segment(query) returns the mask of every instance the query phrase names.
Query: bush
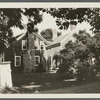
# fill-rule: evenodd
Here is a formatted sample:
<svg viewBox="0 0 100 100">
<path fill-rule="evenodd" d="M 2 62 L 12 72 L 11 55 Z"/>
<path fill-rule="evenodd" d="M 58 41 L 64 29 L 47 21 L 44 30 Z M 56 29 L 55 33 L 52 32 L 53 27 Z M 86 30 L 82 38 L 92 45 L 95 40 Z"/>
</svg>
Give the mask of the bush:
<svg viewBox="0 0 100 100">
<path fill-rule="evenodd" d="M 60 63 L 59 68 L 57 72 L 59 74 L 64 78 L 69 79 L 74 77 L 73 70 L 68 67 L 70 66 L 66 66 L 63 62 L 63 64 L 61 64 Z"/>
<path fill-rule="evenodd" d="M 58 72 L 60 74 L 62 74 L 62 76 L 66 76 L 68 78 L 73 77 L 73 76 L 77 78 L 77 80 L 94 80 L 96 77 L 97 76 L 99 77 L 98 73 L 100 73 L 100 33 L 95 35 L 92 37 L 87 33 L 84 31 L 80 31 L 79 33 L 74 35 L 75 40 L 74 42 L 72 41 L 68 41 L 66 44 L 64 49 L 60 51 L 59 57 L 60 59 L 60 64 Z M 76 69 L 76 73 L 73 73 L 72 68 L 75 69 Z"/>
<path fill-rule="evenodd" d="M 84 61 L 80 64 L 79 62 L 79 65 L 77 67 L 77 75 L 76 73 L 77 80 L 94 80 L 96 78 L 96 74 L 95 67 L 94 65 L 90 65 L 88 62 Z"/>
</svg>

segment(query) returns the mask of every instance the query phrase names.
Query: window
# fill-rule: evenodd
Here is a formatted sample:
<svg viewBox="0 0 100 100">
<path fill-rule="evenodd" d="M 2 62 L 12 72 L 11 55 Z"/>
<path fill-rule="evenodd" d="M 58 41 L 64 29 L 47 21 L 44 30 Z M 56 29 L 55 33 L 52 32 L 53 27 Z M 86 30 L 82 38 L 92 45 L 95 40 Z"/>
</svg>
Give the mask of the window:
<svg viewBox="0 0 100 100">
<path fill-rule="evenodd" d="M 45 49 L 44 48 L 42 44 L 41 46 L 41 50 Z"/>
<path fill-rule="evenodd" d="M 4 53 L 0 55 L 0 62 L 4 62 Z"/>
<path fill-rule="evenodd" d="M 33 47 L 37 50 L 37 46 Z"/>
<path fill-rule="evenodd" d="M 40 55 L 40 50 L 35 50 L 35 55 Z"/>
<path fill-rule="evenodd" d="M 21 66 L 21 56 L 15 56 L 15 67 Z"/>
<path fill-rule="evenodd" d="M 39 66 L 38 65 L 40 62 L 40 56 L 35 56 L 35 66 Z"/>
<path fill-rule="evenodd" d="M 22 40 L 22 50 L 26 50 L 27 48 L 27 40 Z"/>
</svg>

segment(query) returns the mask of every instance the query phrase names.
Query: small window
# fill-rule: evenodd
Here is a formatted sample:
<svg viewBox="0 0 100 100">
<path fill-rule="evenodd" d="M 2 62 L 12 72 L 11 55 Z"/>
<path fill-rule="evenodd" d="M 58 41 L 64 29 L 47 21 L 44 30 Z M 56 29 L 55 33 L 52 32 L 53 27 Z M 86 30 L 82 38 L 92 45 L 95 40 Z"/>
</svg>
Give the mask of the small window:
<svg viewBox="0 0 100 100">
<path fill-rule="evenodd" d="M 35 50 L 35 55 L 40 55 L 40 50 Z"/>
<path fill-rule="evenodd" d="M 39 66 L 38 65 L 40 62 L 40 56 L 35 56 L 35 66 Z"/>
<path fill-rule="evenodd" d="M 45 49 L 44 48 L 42 44 L 41 46 L 41 50 Z"/>
<path fill-rule="evenodd" d="M 37 46 L 33 47 L 37 50 Z"/>
<path fill-rule="evenodd" d="M 22 40 L 22 50 L 26 50 L 27 48 L 27 40 Z"/>
<path fill-rule="evenodd" d="M 15 67 L 21 66 L 21 56 L 15 56 Z"/>
</svg>

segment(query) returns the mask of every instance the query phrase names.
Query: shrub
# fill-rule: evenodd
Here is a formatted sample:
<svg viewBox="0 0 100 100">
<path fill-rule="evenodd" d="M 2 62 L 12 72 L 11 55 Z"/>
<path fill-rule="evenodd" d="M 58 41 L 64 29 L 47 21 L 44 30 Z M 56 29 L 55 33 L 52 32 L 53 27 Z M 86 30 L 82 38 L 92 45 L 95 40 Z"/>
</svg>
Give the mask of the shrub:
<svg viewBox="0 0 100 100">
<path fill-rule="evenodd" d="M 90 63 L 83 62 L 83 63 L 78 65 L 77 68 L 77 73 L 76 77 L 77 75 L 77 80 L 91 80 L 95 79 L 96 76 L 95 67 L 91 65 L 88 64 Z"/>
</svg>

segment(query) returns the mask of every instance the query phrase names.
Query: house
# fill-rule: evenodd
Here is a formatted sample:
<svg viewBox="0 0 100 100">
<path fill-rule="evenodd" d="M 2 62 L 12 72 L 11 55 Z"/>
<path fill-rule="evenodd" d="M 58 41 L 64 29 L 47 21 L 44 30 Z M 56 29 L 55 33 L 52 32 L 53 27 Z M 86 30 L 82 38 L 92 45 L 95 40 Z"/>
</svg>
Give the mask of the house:
<svg viewBox="0 0 100 100">
<path fill-rule="evenodd" d="M 36 33 L 29 34 L 25 33 L 26 34 L 22 34 L 16 37 L 16 39 L 12 44 L 5 52 L 5 61 L 11 61 L 11 66 L 12 72 L 21 73 L 30 73 L 39 71 L 38 72 L 40 71 L 38 70 L 44 71 L 48 70 L 47 69 L 46 59 L 49 58 L 45 55 L 47 55 L 46 48 L 45 50 L 46 45 L 49 45 L 49 42 L 43 38 L 43 37 Z"/>
<path fill-rule="evenodd" d="M 54 40 L 50 43 L 51 44 L 46 47 L 46 48 L 48 51 L 48 53 L 49 63 L 50 61 L 49 66 L 50 71 L 51 70 L 56 68 L 55 61 L 56 60 L 53 60 L 54 55 L 58 54 L 60 50 L 64 49 L 65 48 L 65 44 L 69 41 L 71 40 L 74 41 L 75 39 L 73 36 L 73 34 L 77 32 L 75 25 L 70 25 L 69 29 L 70 27 L 70 31 L 68 32 L 65 33 L 67 34 L 63 34 L 53 39 Z"/>
</svg>

